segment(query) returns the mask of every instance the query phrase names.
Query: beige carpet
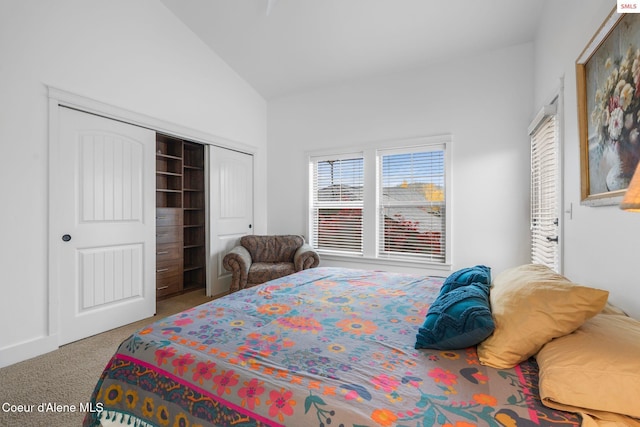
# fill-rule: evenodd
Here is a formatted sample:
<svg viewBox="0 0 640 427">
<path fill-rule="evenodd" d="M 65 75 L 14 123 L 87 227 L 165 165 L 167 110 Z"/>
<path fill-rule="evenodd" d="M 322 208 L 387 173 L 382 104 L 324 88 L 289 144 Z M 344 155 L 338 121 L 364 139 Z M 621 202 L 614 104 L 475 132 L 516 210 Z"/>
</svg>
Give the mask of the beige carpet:
<svg viewBox="0 0 640 427">
<path fill-rule="evenodd" d="M 101 373 L 120 343 L 135 331 L 151 322 L 210 300 L 202 291 L 195 291 L 157 302 L 157 316 L 66 345 L 53 352 L 0 369 L 0 427 L 66 427 L 81 426 L 84 415 L 79 409 L 80 404 L 86 405 Z M 40 404 L 76 405 L 77 412 L 37 412 Z M 33 406 L 34 413 L 19 413 L 6 410 L 7 404 Z"/>
</svg>

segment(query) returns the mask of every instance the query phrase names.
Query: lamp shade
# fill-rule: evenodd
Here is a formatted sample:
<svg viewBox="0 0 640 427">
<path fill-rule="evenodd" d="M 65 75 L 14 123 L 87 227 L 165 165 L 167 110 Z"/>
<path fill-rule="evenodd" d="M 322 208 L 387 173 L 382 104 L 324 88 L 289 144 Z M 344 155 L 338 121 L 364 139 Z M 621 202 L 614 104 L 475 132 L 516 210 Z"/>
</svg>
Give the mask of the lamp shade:
<svg viewBox="0 0 640 427">
<path fill-rule="evenodd" d="M 640 212 L 640 162 L 636 168 L 636 169 L 626 192 L 620 205 L 620 208 L 624 210 L 636 212 Z"/>
</svg>

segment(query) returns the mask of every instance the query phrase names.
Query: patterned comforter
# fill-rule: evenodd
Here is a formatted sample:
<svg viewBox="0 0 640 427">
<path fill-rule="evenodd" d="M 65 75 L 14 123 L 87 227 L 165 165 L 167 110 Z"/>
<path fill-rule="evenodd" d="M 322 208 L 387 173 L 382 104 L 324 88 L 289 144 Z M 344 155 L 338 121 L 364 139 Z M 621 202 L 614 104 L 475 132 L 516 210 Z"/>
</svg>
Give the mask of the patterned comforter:
<svg viewBox="0 0 640 427">
<path fill-rule="evenodd" d="M 537 390 L 537 366 L 530 360 L 513 369 L 499 370 L 480 365 L 474 347 L 458 351 L 414 350 L 417 331 L 444 278 L 393 273 L 333 268 L 314 268 L 235 293 L 156 322 L 139 331 L 123 342 L 104 371 L 91 400 L 104 411 L 88 414 L 84 426 L 95 426 L 110 423 L 143 426 L 344 426 L 444 426 L 459 427 L 482 426 L 578 426 L 581 420 L 573 414 L 551 410 L 540 403 Z"/>
</svg>

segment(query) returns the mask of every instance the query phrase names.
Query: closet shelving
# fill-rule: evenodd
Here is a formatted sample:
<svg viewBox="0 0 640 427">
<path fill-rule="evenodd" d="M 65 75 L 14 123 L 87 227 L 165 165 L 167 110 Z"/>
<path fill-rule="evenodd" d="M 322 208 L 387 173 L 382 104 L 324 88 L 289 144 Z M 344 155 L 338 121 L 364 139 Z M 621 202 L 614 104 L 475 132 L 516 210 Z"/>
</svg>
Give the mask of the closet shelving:
<svg viewBox="0 0 640 427">
<path fill-rule="evenodd" d="M 204 161 L 204 147 L 200 144 L 189 142 L 184 142 L 183 185 L 183 193 L 184 203 L 183 208 L 184 222 L 183 226 L 184 246 L 184 289 L 205 287 L 205 212 Z"/>
<path fill-rule="evenodd" d="M 161 134 L 157 134 L 156 141 L 156 297 L 162 297 L 205 286 L 205 190 L 204 145 Z"/>
</svg>

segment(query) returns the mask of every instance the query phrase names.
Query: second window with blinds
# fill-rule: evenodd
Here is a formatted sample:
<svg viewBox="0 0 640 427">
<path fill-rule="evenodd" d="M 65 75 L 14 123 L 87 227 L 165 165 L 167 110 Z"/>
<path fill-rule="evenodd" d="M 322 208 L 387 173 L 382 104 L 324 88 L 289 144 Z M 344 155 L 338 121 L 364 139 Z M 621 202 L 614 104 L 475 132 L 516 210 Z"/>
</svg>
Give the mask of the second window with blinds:
<svg viewBox="0 0 640 427">
<path fill-rule="evenodd" d="M 326 257 L 369 259 L 379 261 L 426 264 L 448 266 L 450 262 L 449 218 L 450 214 L 448 197 L 450 168 L 447 148 L 450 141 L 449 136 L 423 138 L 338 153 L 315 153 L 309 156 L 309 239 L 312 245 Z"/>
</svg>

